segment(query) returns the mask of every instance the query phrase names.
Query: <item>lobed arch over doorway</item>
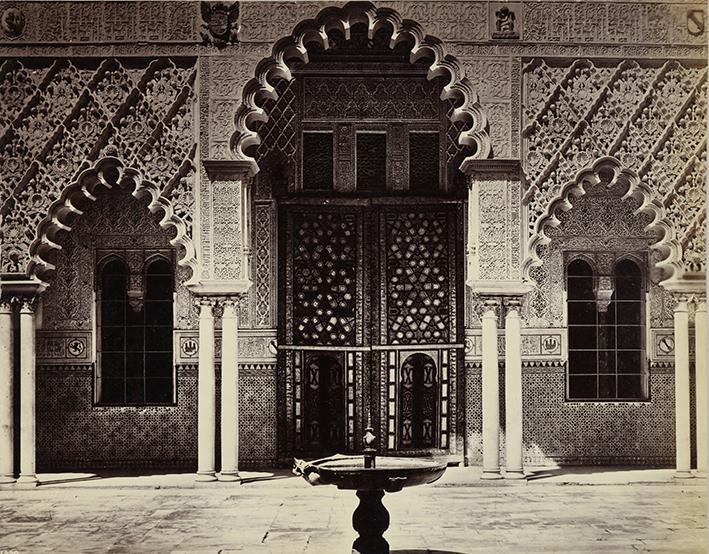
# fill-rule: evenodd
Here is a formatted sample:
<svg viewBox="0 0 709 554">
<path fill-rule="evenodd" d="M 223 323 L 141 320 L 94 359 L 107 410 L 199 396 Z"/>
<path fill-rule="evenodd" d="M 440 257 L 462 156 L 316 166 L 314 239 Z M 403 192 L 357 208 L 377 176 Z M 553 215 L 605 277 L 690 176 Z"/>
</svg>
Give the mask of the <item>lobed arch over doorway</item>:
<svg viewBox="0 0 709 554">
<path fill-rule="evenodd" d="M 655 232 L 659 238 L 651 247 L 661 252 L 662 260 L 657 263 L 657 267 L 666 269 L 670 275 L 663 283 L 680 280 L 684 271 L 679 240 L 676 232 L 669 223 L 666 214 L 666 209 L 656 197 L 651 188 L 641 181 L 636 172 L 623 166 L 620 161 L 613 157 L 604 157 L 598 159 L 590 166 L 578 172 L 576 178 L 562 187 L 548 205 L 544 213 L 537 221 L 528 243 L 528 255 L 523 264 L 523 277 L 531 280 L 530 271 L 533 267 L 542 265 L 539 248 L 549 244 L 551 239 L 545 234 L 547 229 L 558 226 L 560 222 L 556 215 L 557 210 L 567 211 L 573 208 L 574 199 L 586 194 L 585 187 L 606 183 L 607 188 L 628 187 L 622 198 L 634 197 L 641 203 L 635 213 L 646 212 L 653 218 L 647 229 Z"/>
<path fill-rule="evenodd" d="M 198 276 L 196 252 L 193 241 L 188 231 L 188 224 L 175 212 L 172 202 L 163 195 L 156 184 L 144 178 L 139 170 L 126 165 L 119 158 L 106 157 L 96 161 L 93 165 L 81 172 L 78 176 L 62 193 L 58 200 L 51 205 L 47 215 L 38 225 L 35 239 L 29 246 L 30 260 L 27 271 L 28 275 L 41 281 L 47 281 L 55 267 L 50 260 L 52 252 L 60 249 L 58 234 L 62 231 L 70 231 L 77 218 L 84 214 L 81 205 L 87 201 L 93 202 L 97 199 L 94 193 L 100 185 L 110 189 L 117 186 L 129 191 L 135 198 L 147 200 L 147 208 L 151 213 L 164 212 L 159 225 L 164 228 L 173 227 L 176 231 L 176 236 L 170 240 L 172 246 L 178 247 L 182 254 L 177 263 L 191 268 L 192 278 Z"/>
<path fill-rule="evenodd" d="M 450 115 L 450 121 L 461 124 L 463 128 L 458 137 L 458 143 L 469 148 L 471 152 L 467 159 L 482 159 L 491 157 L 492 149 L 490 137 L 487 129 L 487 117 L 471 84 L 465 76 L 461 65 L 449 54 L 441 41 L 426 34 L 418 23 L 404 19 L 394 10 L 386 8 L 377 8 L 370 2 L 351 2 L 340 8 L 331 7 L 323 9 L 316 18 L 299 23 L 290 35 L 279 40 L 274 44 L 271 56 L 264 59 L 257 65 L 255 75 L 243 88 L 242 103 L 235 113 L 236 130 L 230 140 L 230 148 L 235 159 L 249 164 L 254 172 L 259 171 L 258 162 L 246 151 L 259 145 L 258 124 L 268 122 L 269 115 L 261 106 L 265 99 L 278 99 L 278 94 L 273 82 L 278 79 L 293 80 L 290 64 L 297 61 L 306 65 L 309 61 L 306 45 L 314 42 L 326 51 L 331 48 L 328 31 L 337 30 L 344 34 L 346 40 L 350 39 L 350 31 L 354 24 L 362 23 L 367 26 L 368 39 L 373 39 L 376 32 L 387 27 L 391 32 L 390 49 L 405 40 L 413 43 L 409 60 L 412 64 L 422 59 L 431 59 L 427 75 L 428 80 L 440 77 L 448 80 L 442 90 L 441 99 L 454 101 L 455 106 Z"/>
</svg>

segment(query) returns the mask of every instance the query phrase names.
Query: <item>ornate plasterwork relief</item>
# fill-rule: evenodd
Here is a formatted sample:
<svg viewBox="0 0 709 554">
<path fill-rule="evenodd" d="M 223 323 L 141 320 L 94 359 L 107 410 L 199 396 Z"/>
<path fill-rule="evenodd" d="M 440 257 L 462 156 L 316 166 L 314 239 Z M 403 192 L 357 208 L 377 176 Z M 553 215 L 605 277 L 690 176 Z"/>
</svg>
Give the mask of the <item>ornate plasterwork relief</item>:
<svg viewBox="0 0 709 554">
<path fill-rule="evenodd" d="M 706 6 L 700 3 L 616 2 L 538 2 L 494 3 L 470 1 L 443 2 L 435 0 L 378 2 L 376 6 L 394 9 L 404 18 L 420 22 L 432 35 L 446 41 L 485 41 L 493 37 L 496 10 L 502 5 L 513 6 L 516 27 L 522 28 L 523 39 L 529 42 L 552 43 L 577 42 L 583 44 L 593 43 L 610 44 L 706 44 L 706 29 L 696 30 L 688 21 L 688 12 L 695 10 L 706 11 Z M 319 2 L 244 2 L 242 6 L 240 37 L 242 41 L 273 42 L 295 27 L 298 22 L 315 17 L 324 5 Z M 331 6 L 343 6 L 345 2 L 331 2 Z"/>
<path fill-rule="evenodd" d="M 0 32 L 0 42 L 9 41 L 20 43 L 59 43 L 116 42 L 198 42 L 200 38 L 200 11 L 199 2 L 185 1 L 163 2 L 144 1 L 134 2 L 119 2 L 44 1 L 40 2 L 0 2 L 0 14 L 12 7 L 19 11 L 24 21 L 22 32 L 14 37 Z"/>
<path fill-rule="evenodd" d="M 192 114 L 194 67 L 164 59 L 125 64 L 115 59 L 84 61 L 57 59 L 51 64 L 26 63 L 11 58 L 0 65 L 0 92 L 3 104 L 9 107 L 0 121 L 0 211 L 2 219 L 3 247 L 0 259 L 1 270 L 5 273 L 35 272 L 39 276 L 52 268 L 45 254 L 54 247 L 52 235 L 68 222 L 69 214 L 78 212 L 71 204 L 74 195 L 90 197 L 89 191 L 96 186 L 107 168 L 112 165 L 127 179 L 131 180 L 136 193 L 147 192 L 151 197 L 150 210 L 164 209 L 164 225 L 175 225 L 178 230 L 175 244 L 182 244 L 186 256 L 181 263 L 195 265 L 195 253 L 191 243 L 194 173 L 193 160 L 195 151 Z"/>
<path fill-rule="evenodd" d="M 610 187 L 603 181 L 587 184 L 585 195 L 572 198 L 573 204 L 567 211 L 557 211 L 557 223 L 552 227 L 547 228 L 548 242 L 537 247 L 542 264 L 530 268 L 530 276 L 537 285 L 529 294 L 526 300 L 525 311 L 529 327 L 560 327 L 564 325 L 564 251 L 597 253 L 601 257 L 607 252 L 612 260 L 617 257 L 617 253 L 631 253 L 646 252 L 657 240 L 659 231 L 652 228 L 653 214 L 640 211 L 643 199 L 626 194 L 628 185 L 616 184 Z M 662 276 L 662 270 L 651 265 L 647 279 L 650 299 L 651 324 L 664 322 L 667 318 L 662 309 L 664 290 L 657 285 Z"/>
<path fill-rule="evenodd" d="M 569 65 L 556 65 L 536 58 L 524 68 L 523 126 L 523 163 L 529 185 L 525 198 L 529 211 L 529 250 L 525 268 L 526 275 L 539 258 L 536 249 L 545 242 L 544 227 L 553 220 L 553 210 L 567 205 L 569 195 L 583 194 L 583 180 L 598 180 L 598 173 L 604 165 L 615 175 L 614 179 L 630 183 L 630 193 L 644 197 L 642 209 L 656 212 L 654 225 L 664 227 L 657 247 L 663 255 L 658 264 L 669 269 L 668 278 L 679 279 L 687 272 L 698 275 L 704 273 L 702 237 L 706 206 L 702 188 L 706 151 L 706 68 L 685 66 L 676 61 L 645 65 L 628 59 L 612 66 L 578 59 Z"/>
<path fill-rule="evenodd" d="M 231 137 L 230 146 L 235 159 L 257 163 L 245 153 L 247 148 L 260 143 L 260 138 L 255 128 L 258 122 L 267 121 L 269 116 L 261 106 L 260 100 L 264 98 L 277 98 L 276 83 L 279 79 L 291 80 L 291 71 L 288 63 L 296 59 L 306 64 L 308 59 L 305 43 L 316 41 L 326 50 L 330 45 L 326 31 L 333 28 L 346 32 L 353 23 L 362 22 L 367 24 L 371 34 L 385 25 L 392 29 L 392 46 L 405 39 L 413 41 L 414 45 L 411 54 L 412 63 L 423 56 L 433 57 L 428 73 L 429 78 L 441 76 L 449 80 L 442 93 L 443 99 L 455 99 L 458 105 L 451 113 L 452 120 L 466 122 L 466 128 L 460 134 L 458 141 L 471 147 L 472 153 L 471 158 L 487 158 L 491 152 L 490 138 L 486 130 L 487 118 L 478 102 L 478 98 L 457 62 L 447 55 L 441 42 L 426 35 L 419 25 L 403 18 L 393 10 L 377 9 L 370 3 L 354 4 L 341 8 L 328 8 L 319 13 L 316 19 L 304 21 L 296 27 L 291 35 L 277 41 L 272 56 L 263 60 L 258 64 L 256 77 L 245 86 L 243 92 L 243 103 L 236 113 L 236 133 Z"/>
</svg>

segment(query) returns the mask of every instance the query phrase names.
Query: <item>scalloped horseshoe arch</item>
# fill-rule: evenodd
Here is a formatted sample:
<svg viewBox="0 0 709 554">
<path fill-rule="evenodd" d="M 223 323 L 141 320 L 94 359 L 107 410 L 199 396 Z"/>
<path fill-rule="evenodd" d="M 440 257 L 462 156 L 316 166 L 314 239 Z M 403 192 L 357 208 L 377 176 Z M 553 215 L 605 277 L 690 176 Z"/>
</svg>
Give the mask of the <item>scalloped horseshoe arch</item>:
<svg viewBox="0 0 709 554">
<path fill-rule="evenodd" d="M 652 215 L 653 221 L 647 226 L 648 230 L 656 231 L 661 238 L 651 246 L 662 253 L 663 259 L 655 266 L 668 269 L 671 274 L 666 281 L 680 279 L 684 270 L 681 261 L 681 248 L 674 230 L 667 222 L 663 205 L 655 198 L 653 192 L 638 176 L 634 171 L 623 167 L 619 160 L 613 157 L 604 157 L 598 159 L 594 164 L 578 172 L 576 179 L 567 183 L 549 203 L 545 212 L 537 221 L 533 233 L 528 242 L 528 255 L 523 265 L 523 275 L 526 280 L 530 280 L 530 268 L 543 264 L 538 251 L 539 247 L 550 243 L 550 238 L 545 234 L 546 228 L 559 226 L 560 220 L 556 217 L 557 209 L 565 212 L 573 208 L 573 198 L 586 194 L 585 186 L 597 184 L 608 180 L 608 187 L 613 187 L 619 184 L 628 185 L 628 190 L 622 198 L 634 197 L 642 203 L 635 213 L 645 212 Z M 612 172 L 612 179 L 606 176 Z"/>
<path fill-rule="evenodd" d="M 268 115 L 258 104 L 265 98 L 277 99 L 277 94 L 271 82 L 275 79 L 293 79 L 286 60 L 294 58 L 308 64 L 307 43 L 316 42 L 326 50 L 330 47 L 327 30 L 338 29 L 349 39 L 351 26 L 357 23 L 366 23 L 370 39 L 381 28 L 388 26 L 393 30 L 390 44 L 392 48 L 405 39 L 413 42 L 410 60 L 413 64 L 423 56 L 432 56 L 433 60 L 428 71 L 428 80 L 441 76 L 448 77 L 440 98 L 456 100 L 458 106 L 451 115 L 451 121 L 464 121 L 469 127 L 458 136 L 458 143 L 472 148 L 473 152 L 467 159 L 489 158 L 491 153 L 491 143 L 487 128 L 487 119 L 476 94 L 464 74 L 462 68 L 454 58 L 447 54 L 441 41 L 425 34 L 420 25 L 409 20 L 404 20 L 396 11 L 385 8 L 376 8 L 370 2 L 352 2 L 341 8 L 325 8 L 314 19 L 304 21 L 296 25 L 291 35 L 279 40 L 274 44 L 271 56 L 260 61 L 256 69 L 256 76 L 244 86 L 242 102 L 235 115 L 236 130 L 230 140 L 231 151 L 237 160 L 250 162 L 256 172 L 258 168 L 256 160 L 245 153 L 247 149 L 260 143 L 260 137 L 254 128 L 256 123 L 268 121 Z"/>
<path fill-rule="evenodd" d="M 113 186 L 110 181 L 114 181 L 132 191 L 132 195 L 139 199 L 147 197 L 149 201 L 147 207 L 153 214 L 162 209 L 164 215 L 159 225 L 164 228 L 172 226 L 176 229 L 176 236 L 170 241 L 172 245 L 184 248 L 184 255 L 177 263 L 191 268 L 193 279 L 197 274 L 197 263 L 194 244 L 187 233 L 187 227 L 184 221 L 174 213 L 171 202 L 160 194 L 158 187 L 153 183 L 144 179 L 140 171 L 126 166 L 118 158 L 108 157 L 100 160 L 79 174 L 76 180 L 63 191 L 59 199 L 51 205 L 47 215 L 38 226 L 37 237 L 30 245 L 29 251 L 31 260 L 28 265 L 28 274 L 43 279 L 55 268 L 48 260 L 50 252 L 61 248 L 57 243 L 57 235 L 59 231 L 70 231 L 72 227 L 68 224 L 84 213 L 77 207 L 81 199 L 97 200 L 93 192 L 101 184 L 109 188 Z M 110 169 L 118 172 L 117 179 L 109 179 L 105 173 Z"/>
</svg>

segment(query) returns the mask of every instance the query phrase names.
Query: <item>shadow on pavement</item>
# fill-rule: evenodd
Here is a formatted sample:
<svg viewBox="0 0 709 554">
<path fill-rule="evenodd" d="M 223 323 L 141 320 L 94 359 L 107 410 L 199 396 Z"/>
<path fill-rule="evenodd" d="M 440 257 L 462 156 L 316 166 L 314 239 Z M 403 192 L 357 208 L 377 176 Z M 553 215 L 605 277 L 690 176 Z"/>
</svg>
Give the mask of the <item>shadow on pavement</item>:
<svg viewBox="0 0 709 554">
<path fill-rule="evenodd" d="M 420 549 L 412 550 L 406 549 L 408 550 L 391 550 L 389 554 L 466 554 L 461 552 L 453 551 L 447 551 L 427 549 Z"/>
</svg>

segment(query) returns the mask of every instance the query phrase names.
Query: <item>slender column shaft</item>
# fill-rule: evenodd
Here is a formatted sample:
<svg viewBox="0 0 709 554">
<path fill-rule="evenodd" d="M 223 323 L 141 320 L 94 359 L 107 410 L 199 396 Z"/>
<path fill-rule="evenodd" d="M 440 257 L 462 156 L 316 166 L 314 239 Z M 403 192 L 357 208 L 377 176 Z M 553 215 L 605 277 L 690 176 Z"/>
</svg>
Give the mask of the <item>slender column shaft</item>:
<svg viewBox="0 0 709 554">
<path fill-rule="evenodd" d="M 12 305 L 8 302 L 0 302 L 0 483 L 14 482 L 14 442 L 13 438 L 14 428 L 14 412 L 13 375 L 14 362 L 13 357 L 13 338 Z"/>
<path fill-rule="evenodd" d="M 675 412 L 676 434 L 676 477 L 684 478 L 691 477 L 690 464 L 690 396 L 689 373 L 689 343 L 688 320 L 688 310 L 686 302 L 680 301 L 674 311 L 675 370 Z"/>
<path fill-rule="evenodd" d="M 222 321 L 221 394 L 221 465 L 220 480 L 239 481 L 238 464 L 239 432 L 238 423 L 238 327 L 238 321 L 235 303 L 231 301 L 227 301 L 224 306 Z"/>
<path fill-rule="evenodd" d="M 707 351 L 707 344 L 709 340 L 707 333 L 707 308 L 705 302 L 701 302 L 697 307 L 695 314 L 696 389 L 696 406 L 697 414 L 696 419 L 697 455 L 697 470 L 706 474 L 708 465 L 707 438 L 707 418 L 708 414 L 707 391 L 708 364 Z"/>
<path fill-rule="evenodd" d="M 214 361 L 215 353 L 213 302 L 203 299 L 200 303 L 199 326 L 198 384 L 198 468 L 196 480 L 201 481 L 216 481 L 215 470 L 215 444 L 216 422 L 215 366 Z"/>
<path fill-rule="evenodd" d="M 483 452 L 483 468 L 481 478 L 486 479 L 501 479 L 499 463 L 499 378 L 497 340 L 497 319 L 494 309 L 494 305 L 486 305 L 486 310 L 482 317 L 482 408 Z"/>
<path fill-rule="evenodd" d="M 17 482 L 28 485 L 34 485 L 38 484 L 35 465 L 36 461 L 35 440 L 36 432 L 36 407 L 35 403 L 36 379 L 35 352 L 35 317 L 33 300 L 23 300 L 20 312 L 20 476 Z"/>
<path fill-rule="evenodd" d="M 511 305 L 505 320 L 505 424 L 506 446 L 506 469 L 505 478 L 520 479 L 524 478 L 523 465 L 523 412 L 522 389 L 521 352 L 521 320 L 517 305 Z"/>
</svg>

